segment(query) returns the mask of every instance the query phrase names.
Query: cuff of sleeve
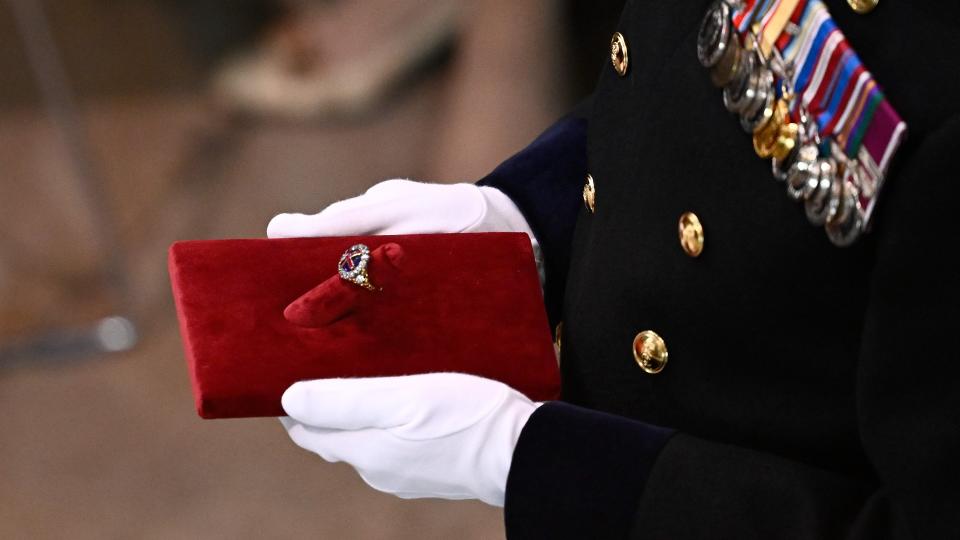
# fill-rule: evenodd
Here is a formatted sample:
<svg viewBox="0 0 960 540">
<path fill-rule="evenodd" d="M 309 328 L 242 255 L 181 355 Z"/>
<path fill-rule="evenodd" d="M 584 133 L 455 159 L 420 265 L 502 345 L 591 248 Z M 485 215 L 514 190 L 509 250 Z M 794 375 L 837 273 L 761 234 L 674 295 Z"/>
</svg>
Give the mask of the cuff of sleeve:
<svg viewBox="0 0 960 540">
<path fill-rule="evenodd" d="M 544 538 L 622 538 L 629 534 L 647 478 L 658 454 L 675 431 L 559 402 L 550 402 L 538 408 L 525 425 L 516 446 L 507 482 L 504 513 L 507 536 L 511 539 Z"/>
</svg>

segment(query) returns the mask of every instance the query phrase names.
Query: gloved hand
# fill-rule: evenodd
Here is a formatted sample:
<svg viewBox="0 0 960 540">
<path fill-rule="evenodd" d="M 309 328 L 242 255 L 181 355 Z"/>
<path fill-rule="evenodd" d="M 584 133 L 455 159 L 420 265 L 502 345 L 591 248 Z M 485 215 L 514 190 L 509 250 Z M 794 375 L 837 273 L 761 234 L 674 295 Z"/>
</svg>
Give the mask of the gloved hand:
<svg viewBox="0 0 960 540">
<path fill-rule="evenodd" d="M 285 393 L 281 402 L 289 417 L 280 419 L 295 443 L 330 461 L 345 461 L 356 468 L 364 480 L 374 488 L 406 498 L 433 497 L 453 499 L 475 498 L 502 507 L 513 450 L 523 426 L 538 405 L 500 382 L 463 374 L 441 373 L 399 377 L 314 380 L 293 384 Z M 270 238 L 290 237 L 510 231 L 529 234 L 543 283 L 540 249 L 528 224 L 513 202 L 498 189 L 467 184 L 427 184 L 403 180 L 387 180 L 374 186 L 361 196 L 335 203 L 315 215 L 281 214 L 272 219 L 266 232 Z"/>
<path fill-rule="evenodd" d="M 270 221 L 266 232 L 269 238 L 368 235 L 478 232 L 524 232 L 530 236 L 542 284 L 544 279 L 539 245 L 528 223 L 514 203 L 504 194 L 496 188 L 471 184 L 429 184 L 400 179 L 382 181 L 369 189 L 363 195 L 335 203 L 316 214 L 309 215 L 294 213 L 279 214 Z"/>
<path fill-rule="evenodd" d="M 290 418 L 280 418 L 292 440 L 301 447 L 316 453 L 329 462 L 343 461 L 352 465 L 366 482 L 375 489 L 405 498 L 479 499 L 491 505 L 503 506 L 507 478 L 514 450 L 522 428 L 538 405 L 501 382 L 453 372 L 394 377 L 314 380 L 295 383 L 282 396 L 282 405 Z"/>
</svg>

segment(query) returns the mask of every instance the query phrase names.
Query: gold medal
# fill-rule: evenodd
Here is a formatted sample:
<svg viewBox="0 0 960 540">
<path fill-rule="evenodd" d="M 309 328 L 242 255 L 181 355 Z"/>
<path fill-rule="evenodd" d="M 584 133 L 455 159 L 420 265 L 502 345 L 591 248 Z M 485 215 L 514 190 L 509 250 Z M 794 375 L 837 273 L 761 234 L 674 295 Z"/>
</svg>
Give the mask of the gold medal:
<svg viewBox="0 0 960 540">
<path fill-rule="evenodd" d="M 775 104 L 772 116 L 755 131 L 753 137 L 753 144 L 755 151 L 760 158 L 769 158 L 773 156 L 781 131 L 781 127 L 787 124 L 789 110 L 786 101 L 779 99 Z"/>
<path fill-rule="evenodd" d="M 799 134 L 799 125 L 793 122 L 782 125 L 779 130 L 773 149 L 772 156 L 779 160 L 783 160 L 787 158 L 797 145 Z"/>
</svg>

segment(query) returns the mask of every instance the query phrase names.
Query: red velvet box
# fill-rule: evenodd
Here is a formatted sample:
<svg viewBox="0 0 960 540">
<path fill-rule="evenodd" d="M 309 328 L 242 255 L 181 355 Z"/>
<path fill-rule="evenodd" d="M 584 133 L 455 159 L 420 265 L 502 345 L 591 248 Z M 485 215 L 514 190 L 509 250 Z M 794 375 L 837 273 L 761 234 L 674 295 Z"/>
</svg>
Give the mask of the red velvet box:
<svg viewBox="0 0 960 540">
<path fill-rule="evenodd" d="M 293 382 L 312 378 L 386 376 L 446 371 L 469 373 L 501 381 L 537 400 L 553 399 L 559 394 L 559 374 L 529 238 L 523 233 L 461 234 L 191 241 L 177 242 L 170 248 L 169 269 L 197 410 L 203 418 L 281 416 L 280 395 Z M 368 290 L 340 278 L 336 272 L 342 252 L 360 242 L 372 250 L 368 271 L 370 281 L 381 290 Z"/>
</svg>

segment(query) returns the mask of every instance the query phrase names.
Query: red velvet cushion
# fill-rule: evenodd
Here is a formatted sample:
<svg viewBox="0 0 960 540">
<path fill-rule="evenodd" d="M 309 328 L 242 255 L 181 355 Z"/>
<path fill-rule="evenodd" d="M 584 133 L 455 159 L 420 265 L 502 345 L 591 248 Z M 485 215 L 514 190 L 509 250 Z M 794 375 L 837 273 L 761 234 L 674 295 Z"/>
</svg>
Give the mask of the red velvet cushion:
<svg viewBox="0 0 960 540">
<path fill-rule="evenodd" d="M 559 375 L 529 239 L 522 233 L 461 234 L 279 239 L 250 239 L 177 242 L 170 248 L 169 269 L 198 412 L 204 418 L 267 416 L 283 415 L 279 396 L 294 381 L 314 378 L 384 376 L 446 371 L 470 373 L 502 381 L 536 400 L 554 399 L 559 391 Z M 383 290 L 370 291 L 339 279 L 336 268 L 342 252 L 356 243 L 366 243 L 373 251 L 369 267 L 370 281 Z"/>
</svg>

